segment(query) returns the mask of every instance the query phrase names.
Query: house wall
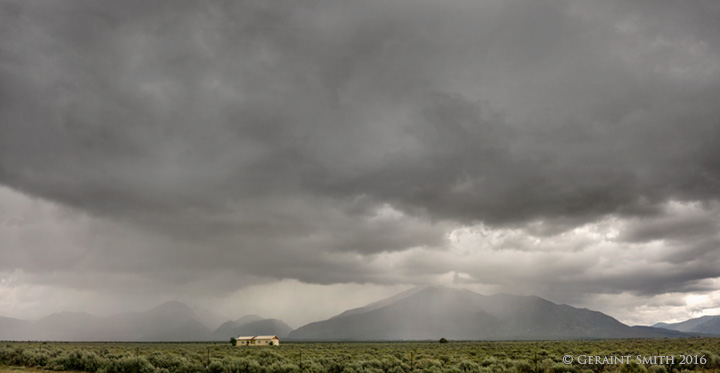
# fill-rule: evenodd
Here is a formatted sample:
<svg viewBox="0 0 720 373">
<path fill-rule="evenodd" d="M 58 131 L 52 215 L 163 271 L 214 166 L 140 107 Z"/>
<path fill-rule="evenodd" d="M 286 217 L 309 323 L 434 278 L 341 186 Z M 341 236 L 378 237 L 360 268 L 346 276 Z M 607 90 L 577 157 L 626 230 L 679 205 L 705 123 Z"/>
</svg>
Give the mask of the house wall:
<svg viewBox="0 0 720 373">
<path fill-rule="evenodd" d="M 279 340 L 275 339 L 271 340 L 266 340 L 262 339 L 264 340 L 256 340 L 255 343 L 256 346 L 269 346 L 271 341 L 273 346 L 278 346 L 279 344 Z"/>
<path fill-rule="evenodd" d="M 279 339 L 256 339 L 252 340 L 237 340 L 237 346 L 270 346 L 271 341 L 273 346 L 279 346 Z"/>
</svg>

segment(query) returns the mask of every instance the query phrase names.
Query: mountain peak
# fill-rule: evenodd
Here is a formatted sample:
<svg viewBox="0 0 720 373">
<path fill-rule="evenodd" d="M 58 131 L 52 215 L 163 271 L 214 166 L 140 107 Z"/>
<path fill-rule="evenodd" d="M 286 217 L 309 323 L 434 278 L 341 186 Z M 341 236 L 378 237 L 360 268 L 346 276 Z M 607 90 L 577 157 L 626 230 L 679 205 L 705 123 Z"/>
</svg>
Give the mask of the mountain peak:
<svg viewBox="0 0 720 373">
<path fill-rule="evenodd" d="M 656 327 L 683 332 L 713 334 L 720 334 L 720 315 L 707 315 L 676 323 L 657 323 L 652 326 Z"/>
<path fill-rule="evenodd" d="M 85 312 L 61 311 L 62 312 L 57 312 L 49 315 L 39 320 L 40 321 L 47 321 L 54 322 L 58 320 L 65 322 L 69 320 L 80 320 L 93 319 L 97 317 L 93 315 Z"/>
<path fill-rule="evenodd" d="M 237 336 L 231 329 L 227 336 L 224 332 L 221 339 L 215 339 L 211 329 L 199 318 L 192 308 L 181 302 L 171 300 L 146 311 L 136 312 L 124 312 L 104 317 L 99 317 L 80 312 L 65 312 L 55 313 L 36 321 L 30 321 L 0 317 L 0 340 L 43 340 L 66 341 L 186 341 L 219 340 L 227 341 L 231 336 Z M 249 322 L 247 328 L 251 331 L 258 331 L 252 335 L 273 334 L 284 337 L 292 330 L 284 322 L 274 319 L 262 319 L 258 316 L 250 315 L 240 319 Z M 224 327 L 228 329 L 239 326 L 235 321 L 229 321 Z"/>
<path fill-rule="evenodd" d="M 262 320 L 263 318 L 255 314 L 249 314 L 241 317 L 233 321 L 239 325 L 245 324 L 247 323 Z"/>
<path fill-rule="evenodd" d="M 441 337 L 458 340 L 556 339 L 656 337 L 662 337 L 661 332 L 634 329 L 600 312 L 579 309 L 566 305 L 559 305 L 539 297 L 502 294 L 490 296 L 482 295 L 466 289 L 441 286 L 426 286 L 411 289 L 397 295 L 370 304 L 366 306 L 346 311 L 330 319 L 306 325 L 292 332 L 289 337 L 298 340 L 349 340 L 358 341 L 381 340 L 436 340 Z"/>
<path fill-rule="evenodd" d="M 181 302 L 177 301 L 170 301 L 163 303 L 153 308 L 151 311 L 162 310 L 178 310 L 191 311 L 192 313 L 192 309 L 187 305 Z"/>
<path fill-rule="evenodd" d="M 256 315 L 247 315 L 235 321 L 228 321 L 224 323 L 213 332 L 210 336 L 210 340 L 226 340 L 231 337 L 235 337 L 239 335 L 276 335 L 281 338 L 286 336 L 293 330 L 286 323 L 278 319 L 263 319 Z"/>
</svg>

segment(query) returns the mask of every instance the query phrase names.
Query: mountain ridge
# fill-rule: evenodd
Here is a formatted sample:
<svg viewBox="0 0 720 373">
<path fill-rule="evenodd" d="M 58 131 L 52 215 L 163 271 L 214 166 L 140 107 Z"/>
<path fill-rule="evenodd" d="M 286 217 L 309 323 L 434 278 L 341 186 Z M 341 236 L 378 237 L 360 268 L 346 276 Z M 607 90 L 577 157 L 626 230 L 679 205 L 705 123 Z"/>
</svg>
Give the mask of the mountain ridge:
<svg viewBox="0 0 720 373">
<path fill-rule="evenodd" d="M 457 340 L 509 340 L 615 338 L 659 338 L 679 335 L 658 329 L 634 329 L 601 312 L 554 303 L 538 296 L 522 296 L 507 294 L 483 295 L 468 290 L 442 287 L 426 287 L 406 292 L 360 307 L 349 310 L 325 320 L 310 323 L 291 332 L 288 338 L 294 340 L 321 341 L 339 340 L 356 341 L 385 340 L 436 340 L 442 338 Z"/>
<path fill-rule="evenodd" d="M 290 327 L 281 320 L 273 319 L 266 319 L 256 315 L 246 315 L 222 324 L 231 327 L 229 333 L 212 334 L 220 328 L 213 330 L 201 321 L 202 316 L 186 304 L 176 301 L 169 301 L 145 311 L 129 311 L 102 317 L 83 312 L 56 312 L 36 320 L 25 320 L 0 316 L 0 340 L 82 341 L 90 342 L 95 341 L 140 342 L 228 341 L 233 335 L 232 327 L 236 328 L 247 323 L 256 323 L 252 330 L 262 334 L 269 334 L 284 337 L 289 333 Z"/>
<path fill-rule="evenodd" d="M 713 327 L 720 327 L 720 316 L 707 316 L 674 324 L 659 323 L 652 326 L 628 326 L 602 312 L 555 303 L 541 297 L 506 294 L 484 295 L 465 289 L 431 286 L 410 289 L 387 298 L 347 310 L 327 319 L 309 323 L 294 330 L 283 321 L 251 314 L 221 323 L 215 329 L 209 328 L 195 309 L 177 301 L 166 302 L 146 311 L 132 311 L 101 317 L 82 312 L 62 312 L 54 313 L 37 320 L 25 320 L 0 316 L 0 340 L 97 341 L 227 341 L 232 337 L 244 335 L 276 335 L 281 338 L 310 341 L 433 340 L 444 338 L 455 340 L 538 340 L 687 337 L 712 334 Z M 705 329 L 692 329 L 701 326 Z"/>
<path fill-rule="evenodd" d="M 720 315 L 706 315 L 699 317 L 686 320 L 681 322 L 673 323 L 657 323 L 652 325 L 652 327 L 661 328 L 682 332 L 710 334 L 715 335 L 720 335 Z"/>
</svg>

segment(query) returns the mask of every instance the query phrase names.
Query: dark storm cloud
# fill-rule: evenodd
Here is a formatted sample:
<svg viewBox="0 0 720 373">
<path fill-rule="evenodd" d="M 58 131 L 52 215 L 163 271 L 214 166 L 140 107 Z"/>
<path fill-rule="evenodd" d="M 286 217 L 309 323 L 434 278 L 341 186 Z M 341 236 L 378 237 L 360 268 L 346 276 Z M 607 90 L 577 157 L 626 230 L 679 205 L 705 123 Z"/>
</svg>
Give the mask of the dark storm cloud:
<svg viewBox="0 0 720 373">
<path fill-rule="evenodd" d="M 639 12 L 638 32 L 620 36 L 613 27 L 624 18 L 588 20 L 584 30 L 579 18 L 557 2 L 529 6 L 491 4 L 453 11 L 422 3 L 412 7 L 417 17 L 401 17 L 401 5 L 350 6 L 314 3 L 298 7 L 283 3 L 204 6 L 193 5 L 109 8 L 98 4 L 75 2 L 50 8 L 7 3 L 6 27 L 12 35 L 4 44 L 4 108 L 3 179 L 9 185 L 103 214 L 175 212 L 190 207 L 220 209 L 224 201 L 283 193 L 333 194 L 342 199 L 362 195 L 445 218 L 512 222 L 540 217 L 595 215 L 616 212 L 632 212 L 645 198 L 654 204 L 669 199 L 713 199 L 718 189 L 716 146 L 720 116 L 712 101 L 717 95 L 717 73 L 704 85 L 692 86 L 648 66 L 627 65 L 610 45 L 633 37 L 651 44 L 666 31 L 645 35 L 659 20 L 645 26 Z M 500 111 L 467 96 L 467 91 L 491 81 L 482 74 L 508 74 L 507 85 L 518 85 L 517 95 L 549 95 L 538 99 L 544 110 L 556 110 L 569 117 L 539 115 L 520 123 L 507 122 Z M 477 77 L 476 82 L 455 82 L 442 63 L 449 59 Z M 685 38 L 704 43 L 710 35 L 672 28 L 680 46 Z M 566 59 L 576 63 L 560 73 L 552 67 Z M 715 60 L 714 40 L 707 40 L 707 59 Z M 547 70 L 560 75 L 540 88 Z M 618 40 L 597 41 L 596 31 Z"/>
<path fill-rule="evenodd" d="M 705 240 L 709 238 L 718 238 L 720 220 L 717 214 L 717 203 L 706 206 L 698 206 L 694 208 L 686 206 L 676 206 L 672 212 L 655 218 L 639 218 L 628 221 L 620 239 L 627 242 L 645 242 L 655 240 L 670 240 L 680 243 L 687 243 Z"/>
<path fill-rule="evenodd" d="M 0 182 L 16 190 L 63 204 L 95 217 L 130 225 L 123 239 L 87 243 L 96 250 L 87 268 L 149 273 L 180 283 L 214 268 L 270 278 L 290 277 L 314 283 L 402 281 L 368 262 L 373 255 L 422 247 L 441 252 L 453 224 L 485 224 L 531 230 L 525 223 L 542 220 L 547 237 L 609 215 L 632 218 L 660 216 L 667 201 L 716 201 L 720 187 L 720 48 L 717 21 L 720 11 L 714 2 L 675 3 L 545 1 L 532 3 L 511 1 L 283 2 L 125 2 L 119 3 L 6 1 L 1 4 L 0 88 Z M 694 241 L 666 255 L 680 262 L 684 250 L 712 256 L 717 216 L 690 221 L 661 221 L 628 229 L 621 238 L 630 242 L 692 237 Z M 680 286 L 718 273 L 704 269 L 693 275 L 669 276 L 663 286 Z M 50 264 L 16 258 L 4 265 L 40 271 Z M 641 279 L 610 276 L 619 286 L 647 288 Z M 70 260 L 64 270 L 77 268 Z M 414 266 L 407 273 L 424 272 Z"/>
</svg>

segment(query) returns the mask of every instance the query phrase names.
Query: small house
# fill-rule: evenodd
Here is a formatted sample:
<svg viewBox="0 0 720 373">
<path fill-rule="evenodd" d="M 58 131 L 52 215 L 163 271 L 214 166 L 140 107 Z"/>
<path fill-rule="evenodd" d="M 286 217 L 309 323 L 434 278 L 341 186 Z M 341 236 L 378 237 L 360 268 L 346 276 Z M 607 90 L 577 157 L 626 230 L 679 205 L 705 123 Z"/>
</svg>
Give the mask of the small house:
<svg viewBox="0 0 720 373">
<path fill-rule="evenodd" d="M 279 339 L 277 336 L 271 335 L 269 336 L 258 336 L 254 339 L 256 343 L 256 345 L 266 345 L 279 346 Z"/>
<path fill-rule="evenodd" d="M 237 346 L 279 346 L 279 337 L 272 335 L 267 336 L 240 336 L 236 338 Z"/>
<path fill-rule="evenodd" d="M 251 345 L 251 341 L 253 341 L 254 337 L 252 336 L 240 336 L 236 338 L 237 344 L 237 346 L 247 346 Z"/>
</svg>

